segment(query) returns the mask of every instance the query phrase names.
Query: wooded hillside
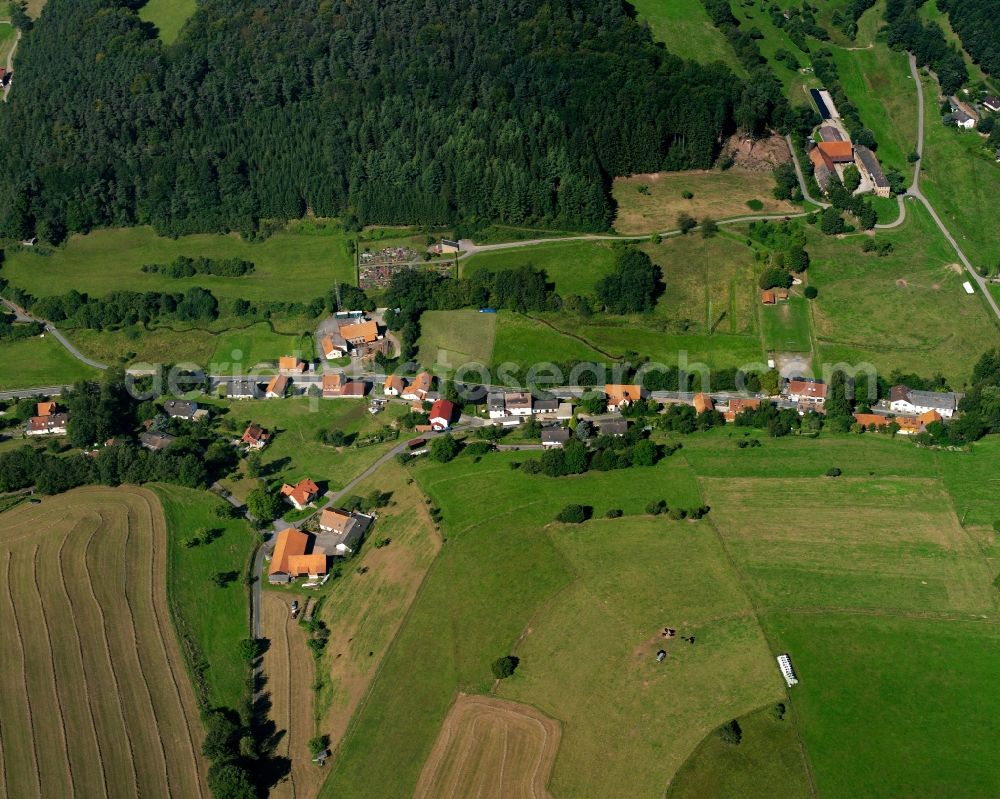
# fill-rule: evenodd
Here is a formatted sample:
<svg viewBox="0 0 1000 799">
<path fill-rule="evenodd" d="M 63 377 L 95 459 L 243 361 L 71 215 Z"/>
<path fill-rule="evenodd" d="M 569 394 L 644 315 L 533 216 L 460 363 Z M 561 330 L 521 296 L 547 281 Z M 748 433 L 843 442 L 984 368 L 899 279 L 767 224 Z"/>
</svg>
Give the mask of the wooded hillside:
<svg viewBox="0 0 1000 799">
<path fill-rule="evenodd" d="M 165 48 L 126 0 L 49 0 L 44 15 L 24 37 L 18 52 L 17 83 L 0 123 L 6 151 L 0 176 L 1 234 L 22 238 L 34 232 L 51 241 L 97 226 L 151 223 L 162 233 L 259 229 L 259 220 L 297 217 L 308 211 L 364 223 L 450 223 L 470 227 L 495 222 L 589 229 L 606 229 L 611 218 L 610 177 L 634 172 L 709 167 L 746 88 L 722 65 L 703 66 L 681 61 L 663 50 L 618 0 L 374 0 L 365 3 L 326 0 L 204 0 L 174 45 Z M 759 92 L 741 106 L 754 108 L 752 125 L 781 124 L 785 101 L 760 101 Z"/>
</svg>

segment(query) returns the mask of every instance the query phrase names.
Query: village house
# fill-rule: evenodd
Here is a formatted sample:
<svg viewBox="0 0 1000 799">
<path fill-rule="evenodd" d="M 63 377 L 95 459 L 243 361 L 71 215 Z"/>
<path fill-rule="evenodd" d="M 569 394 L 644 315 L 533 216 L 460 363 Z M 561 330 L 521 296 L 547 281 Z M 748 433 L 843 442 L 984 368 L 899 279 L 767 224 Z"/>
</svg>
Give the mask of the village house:
<svg viewBox="0 0 1000 799">
<path fill-rule="evenodd" d="M 533 398 L 530 392 L 507 392 L 504 397 L 507 414 L 514 416 L 530 416 L 533 412 Z"/>
<path fill-rule="evenodd" d="M 374 352 L 373 346 L 382 338 L 379 333 L 377 323 L 373 320 L 363 320 L 350 324 L 341 326 L 340 334 L 349 346 L 353 350 L 359 355 L 366 355 Z"/>
<path fill-rule="evenodd" d="M 244 432 L 240 441 L 250 449 L 259 450 L 264 448 L 268 443 L 271 437 L 269 433 L 260 426 L 255 423 L 251 423 Z"/>
<path fill-rule="evenodd" d="M 1000 112 L 1000 99 L 993 95 L 986 95 L 982 100 L 982 105 L 988 110 L 995 113 Z"/>
<path fill-rule="evenodd" d="M 486 402 L 488 414 L 491 419 L 503 419 L 506 415 L 505 393 L 498 391 L 490 391 L 487 395 L 487 400 Z"/>
<path fill-rule="evenodd" d="M 281 495 L 294 507 L 298 510 L 302 510 L 317 499 L 319 488 L 314 481 L 309 478 L 304 478 L 295 485 L 283 484 L 280 490 Z"/>
<path fill-rule="evenodd" d="M 368 384 L 364 381 L 348 381 L 341 388 L 339 396 L 342 398 L 356 398 L 364 399 L 368 390 Z"/>
<path fill-rule="evenodd" d="M 455 412 L 455 406 L 450 400 L 440 399 L 434 402 L 429 413 L 429 421 L 432 429 L 440 431 L 448 429 L 451 425 Z"/>
<path fill-rule="evenodd" d="M 139 441 L 142 447 L 154 452 L 161 451 L 168 448 L 175 440 L 174 436 L 166 433 L 158 432 L 144 432 L 139 435 Z"/>
<path fill-rule="evenodd" d="M 441 239 L 440 241 L 431 247 L 430 252 L 437 255 L 447 255 L 459 253 L 459 243 L 457 240 Z"/>
<path fill-rule="evenodd" d="M 880 431 L 884 430 L 894 423 L 898 425 L 900 434 L 911 435 L 926 431 L 926 426 L 933 422 L 942 420 L 941 415 L 935 411 L 929 411 L 918 416 L 901 416 L 897 417 L 873 413 L 854 413 L 854 420 L 865 429 Z"/>
<path fill-rule="evenodd" d="M 945 418 L 951 418 L 957 412 L 959 402 L 963 395 L 952 392 L 940 392 L 917 390 L 913 390 L 904 385 L 897 385 L 890 388 L 889 407 L 892 412 L 900 414 L 917 415 L 930 411 L 935 411 Z"/>
<path fill-rule="evenodd" d="M 305 574 L 311 579 L 318 579 L 327 573 L 327 557 L 324 550 L 314 546 L 309 554 L 305 553 L 310 545 L 310 536 L 294 528 L 288 528 L 278 533 L 268 570 L 268 581 L 273 584 L 286 584 Z"/>
<path fill-rule="evenodd" d="M 332 333 L 320 339 L 320 347 L 325 359 L 332 360 L 344 357 L 348 354 L 348 345 L 338 331 Z"/>
<path fill-rule="evenodd" d="M 763 290 L 761 293 L 761 300 L 764 305 L 772 305 L 776 304 L 776 296 L 774 290 Z"/>
<path fill-rule="evenodd" d="M 869 148 L 859 145 L 855 149 L 855 162 L 858 169 L 871 183 L 876 196 L 887 198 L 891 195 L 891 187 L 883 172 L 877 157 Z"/>
<path fill-rule="evenodd" d="M 422 372 L 417 374 L 413 381 L 400 396 L 404 399 L 411 400 L 424 400 L 431 390 L 433 379 L 432 375 L 428 372 Z"/>
<path fill-rule="evenodd" d="M 735 421 L 737 415 L 746 409 L 757 410 L 760 406 L 762 400 L 756 399 L 730 398 L 727 410 L 723 412 L 726 422 L 731 423 Z"/>
<path fill-rule="evenodd" d="M 198 410 L 198 404 L 192 401 L 176 400 L 169 400 L 163 403 L 163 412 L 170 418 L 178 418 L 188 420 L 193 420 Z"/>
<path fill-rule="evenodd" d="M 322 394 L 323 398 L 335 398 L 341 396 L 341 391 L 345 382 L 345 376 L 341 373 L 325 373 L 322 377 Z"/>
<path fill-rule="evenodd" d="M 544 447 L 549 448 L 561 448 L 571 439 L 571 431 L 564 427 L 546 427 L 541 430 L 541 442 Z"/>
<path fill-rule="evenodd" d="M 617 437 L 625 436 L 628 430 L 628 420 L 623 418 L 613 418 L 609 419 L 600 419 L 595 421 L 600 435 L 605 435 Z"/>
<path fill-rule="evenodd" d="M 281 356 L 279 359 L 279 372 L 284 375 L 300 375 L 308 370 L 308 366 L 306 362 L 295 356 Z"/>
<path fill-rule="evenodd" d="M 809 150 L 809 159 L 812 164 L 816 181 L 821 190 L 825 193 L 827 189 L 830 178 L 834 174 L 832 170 L 827 164 L 820 151 L 816 146 Z"/>
<path fill-rule="evenodd" d="M 820 406 L 826 402 L 827 386 L 822 380 L 797 377 L 789 380 L 783 393 L 790 401 L 797 404 L 814 405 Z"/>
<path fill-rule="evenodd" d="M 360 543 L 365 532 L 373 521 L 373 517 L 356 512 L 351 512 L 341 509 L 329 508 L 322 511 L 319 521 L 319 528 L 324 541 L 329 540 L 331 549 L 339 555 L 348 555 L 353 553 Z"/>
<path fill-rule="evenodd" d="M 605 384 L 604 390 L 607 403 L 607 407 L 609 411 L 619 411 L 621 408 L 629 406 L 642 398 L 642 386 L 635 385 Z"/>
<path fill-rule="evenodd" d="M 27 435 L 31 436 L 46 435 L 65 435 L 67 432 L 69 415 L 65 413 L 50 413 L 46 415 L 41 415 L 30 418 L 26 430 Z"/>
<path fill-rule="evenodd" d="M 396 375 L 390 375 L 386 378 L 383 390 L 384 395 L 389 396 L 399 396 L 406 388 L 406 381 L 402 376 Z"/>
<path fill-rule="evenodd" d="M 57 412 L 57 403 L 54 401 L 44 401 L 42 402 L 36 403 L 36 415 L 40 417 L 44 417 L 52 415 Z"/>
<path fill-rule="evenodd" d="M 266 398 L 282 398 L 286 395 L 290 382 L 290 378 L 284 374 L 274 375 L 268 384 L 265 391 Z"/>
<path fill-rule="evenodd" d="M 696 393 L 693 398 L 692 405 L 698 414 L 713 410 L 715 409 L 715 405 L 711 396 L 706 393 Z"/>
<path fill-rule="evenodd" d="M 252 379 L 240 379 L 231 381 L 221 384 L 223 396 L 227 399 L 259 399 L 263 398 L 264 394 L 259 383 Z"/>
</svg>

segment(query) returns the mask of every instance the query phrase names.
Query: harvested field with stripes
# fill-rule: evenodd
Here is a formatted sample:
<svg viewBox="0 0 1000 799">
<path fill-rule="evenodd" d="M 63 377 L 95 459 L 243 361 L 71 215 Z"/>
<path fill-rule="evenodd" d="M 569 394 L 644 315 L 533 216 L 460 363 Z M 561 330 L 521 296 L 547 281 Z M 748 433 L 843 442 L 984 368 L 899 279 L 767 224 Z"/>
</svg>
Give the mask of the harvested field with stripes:
<svg viewBox="0 0 1000 799">
<path fill-rule="evenodd" d="M 433 750 L 425 765 L 414 796 L 418 799 L 463 799 L 470 796 L 488 799 L 550 799 L 547 786 L 552 765 L 559 747 L 560 729 L 558 723 L 530 706 L 488 697 L 460 694 L 447 717 Z"/>
<path fill-rule="evenodd" d="M 157 498 L 145 489 L 93 487 L 45 499 L 38 505 L 23 505 L 0 516 L 0 629 L 4 629 L 4 656 L 0 660 L 0 799 L 27 797 L 163 796 L 209 798 L 200 746 L 203 735 L 196 704 L 167 611 L 165 583 L 166 527 Z"/>
<path fill-rule="evenodd" d="M 308 743 L 315 733 L 312 684 L 315 678 L 315 665 L 307 645 L 307 635 L 296 620 L 291 619 L 291 596 L 265 591 L 262 598 L 262 632 L 269 645 L 264 657 L 264 669 L 267 679 L 264 689 L 271 703 L 269 716 L 274 722 L 280 738 L 274 755 L 290 759 L 291 771 L 290 776 L 270 790 L 271 799 L 309 799 L 316 796 L 327 772 L 312 762 Z"/>
</svg>

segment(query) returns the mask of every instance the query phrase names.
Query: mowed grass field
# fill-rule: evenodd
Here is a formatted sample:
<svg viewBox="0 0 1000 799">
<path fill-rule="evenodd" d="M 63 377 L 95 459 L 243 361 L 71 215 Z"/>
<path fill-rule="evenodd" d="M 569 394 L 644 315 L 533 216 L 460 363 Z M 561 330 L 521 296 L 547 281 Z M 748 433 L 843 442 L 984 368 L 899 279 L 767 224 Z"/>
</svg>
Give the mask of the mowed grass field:
<svg viewBox="0 0 1000 799">
<path fill-rule="evenodd" d="M 789 202 L 773 199 L 774 179 L 770 173 L 752 172 L 733 168 L 727 171 L 707 170 L 645 174 L 616 178 L 613 185 L 613 195 L 618 207 L 614 228 L 621 234 L 641 234 L 676 230 L 678 215 L 685 213 L 700 221 L 708 216 L 716 220 L 758 214 L 798 213 L 801 209 Z M 757 199 L 764 207 L 758 210 L 751 210 L 746 204 Z M 694 195 L 692 199 L 685 199 L 682 195 L 686 190 Z"/>
<path fill-rule="evenodd" d="M 422 314 L 420 322 L 419 359 L 427 367 L 435 366 L 446 371 L 471 362 L 482 364 L 490 364 L 496 335 L 498 314 L 487 314 L 472 309 L 448 311 L 427 311 Z"/>
<path fill-rule="evenodd" d="M 356 493 L 363 497 L 376 489 L 391 496 L 388 506 L 379 510 L 377 525 L 370 534 L 373 541 L 391 539 L 390 545 L 380 548 L 368 544 L 362 551 L 356 565 L 333 583 L 319 615 L 333 631 L 320 665 L 321 687 L 316 699 L 316 714 L 319 729 L 336 747 L 342 741 L 352 717 L 366 694 L 442 544 L 442 538 L 428 512 L 424 495 L 402 467 L 392 462 L 381 469 L 376 475 L 358 486 Z M 367 569 L 362 575 L 356 568 Z"/>
<path fill-rule="evenodd" d="M 154 494 L 139 488 L 84 488 L 6 513 L 0 519 L 0 622 L 3 626 L 5 655 L 0 662 L 0 713 L 3 717 L 2 764 L 4 795 L 12 797 L 47 796 L 136 796 L 207 797 L 198 710 L 167 609 L 166 566 L 166 525 Z"/>
<path fill-rule="evenodd" d="M 552 763 L 558 749 L 561 730 L 558 724 L 529 706 L 480 696 L 459 695 L 444 724 L 434 750 L 426 764 L 414 795 L 414 799 L 466 799 L 472 785 L 477 786 L 476 795 L 485 799 L 504 799 L 515 796 L 530 799 L 548 799 L 547 786 Z"/>
<path fill-rule="evenodd" d="M 612 555 L 600 556 L 606 544 L 616 556 L 624 547 L 614 547 L 614 529 L 603 529 L 596 549 L 591 538 L 578 543 L 580 561 L 567 559 L 564 548 L 573 549 L 576 532 L 548 526 L 557 511 L 570 501 L 592 505 L 597 518 L 613 507 L 639 515 L 650 499 L 666 498 L 669 503 L 690 507 L 700 503 L 699 489 L 687 465 L 677 456 L 649 468 L 552 481 L 510 469 L 510 462 L 527 456 L 523 453 L 502 453 L 478 461 L 464 455 L 450 465 L 419 463 L 412 473 L 442 513 L 445 542 L 340 749 L 334 769 L 321 795 L 403 796 L 411 794 L 457 692 L 485 694 L 493 685 L 488 664 L 511 650 L 522 657 L 522 670 L 501 690 L 501 697 L 528 702 L 551 716 L 550 710 L 526 695 L 548 690 L 556 637 L 573 635 L 560 620 L 577 608 L 588 615 L 575 619 L 580 647 L 598 631 L 601 656 L 613 646 L 620 672 L 607 687 L 589 685 L 585 697 L 609 690 L 636 703 L 641 695 L 666 707 L 671 672 L 651 669 L 658 629 L 675 619 L 707 634 L 710 614 L 692 604 L 672 608 L 673 591 L 644 575 L 651 554 L 666 555 L 658 546 L 700 548 L 694 534 L 707 529 L 664 522 L 647 536 L 635 531 L 630 539 L 649 538 L 638 555 L 619 566 Z M 763 639 L 745 627 L 738 608 L 733 619 L 714 628 L 714 643 L 677 653 L 679 673 L 691 680 L 699 655 L 714 668 L 719 651 L 756 652 L 764 659 Z M 781 684 L 770 670 L 760 676 L 766 691 L 743 704 L 745 693 L 734 698 L 733 706 L 749 710 L 766 701 Z M 619 611 L 605 603 L 615 584 L 636 587 L 635 596 Z M 690 587 L 700 578 L 677 563 L 664 561 L 662 568 L 686 577 L 677 581 Z M 583 579 L 598 598 L 580 607 L 581 595 L 572 585 Z M 643 731 L 659 737 L 664 719 L 643 716 Z M 570 750 L 590 752 L 592 744 L 576 732 Z M 576 665 L 585 670 L 604 668 L 602 657 L 589 657 Z M 573 779 L 558 755 L 553 780 Z M 745 684 L 749 695 L 762 685 L 751 668 Z M 645 520 L 627 517 L 621 521 L 623 536 Z M 671 707 L 664 718 L 679 713 L 690 728 L 691 717 L 684 708 Z M 545 701 L 572 701 L 567 687 Z M 618 729 L 623 716 L 615 715 L 601 729 Z M 579 713 L 608 710 L 593 701 Z M 721 603 L 733 595 L 715 589 Z M 562 753 L 571 729 L 564 725 Z M 703 708 L 696 701 L 690 712 L 696 716 Z M 535 631 L 518 644 L 528 625 Z M 694 746 L 707 729 L 692 734 Z M 544 622 L 549 630 L 543 638 L 538 625 Z M 558 667 L 568 670 L 575 655 Z M 635 741 L 644 759 L 650 752 Z M 643 682 L 659 679 L 655 689 Z M 654 769 L 648 762 L 633 768 Z M 575 764 L 589 771 L 593 764 Z"/>
<path fill-rule="evenodd" d="M 824 362 L 873 363 L 884 375 L 894 369 L 929 374 L 940 372 L 957 388 L 963 386 L 980 355 L 996 340 L 997 328 L 981 296 L 966 294 L 961 285 L 968 277 L 951 248 L 922 206 L 907 200 L 907 221 L 898 229 L 875 232 L 876 241 L 892 241 L 894 252 L 883 258 L 861 252 L 862 236 L 834 239 L 811 233 L 808 249 L 812 258 L 808 283 L 818 289 L 819 295 L 812 303 L 814 333 Z"/>
<path fill-rule="evenodd" d="M 915 149 L 917 138 L 917 114 L 915 89 L 909 70 L 906 53 L 889 50 L 885 44 L 877 43 L 872 48 L 849 50 L 831 47 L 844 91 L 856 107 L 865 126 L 872 130 L 878 143 L 878 157 L 885 170 L 895 168 L 907 177 L 908 182 L 912 177 L 912 166 L 907 161 L 907 155 Z"/>
<path fill-rule="evenodd" d="M 77 380 L 95 377 L 99 372 L 77 360 L 51 335 L 27 339 L 0 344 L 0 390 L 71 384 Z"/>
<path fill-rule="evenodd" d="M 214 511 L 224 501 L 209 493 L 173 485 L 157 485 L 152 488 L 162 505 L 167 531 L 166 580 L 171 613 L 189 660 L 199 665 L 196 685 L 206 706 L 238 708 L 246 692 L 247 667 L 238 650 L 239 642 L 248 636 L 249 610 L 246 587 L 243 581 L 255 543 L 255 536 L 243 518 L 219 518 Z M 184 542 L 200 530 L 216 531 L 215 540 L 189 548 Z M 212 579 L 220 572 L 234 572 L 239 576 L 224 587 L 216 586 Z"/>
<path fill-rule="evenodd" d="M 353 255 L 349 252 L 349 238 L 334 226 L 318 227 L 301 224 L 276 233 L 261 242 L 247 242 L 235 235 L 200 234 L 170 238 L 159 236 L 149 227 L 102 229 L 89 234 L 72 236 L 65 245 L 47 254 L 28 248 L 8 254 L 2 271 L 7 281 L 37 296 L 60 294 L 72 289 L 99 296 L 118 290 L 183 292 L 194 285 L 209 289 L 218 297 L 307 302 L 330 291 L 335 282 L 356 283 Z M 202 275 L 178 279 L 140 271 L 144 264 L 171 262 L 180 255 L 192 257 L 239 258 L 254 262 L 256 270 L 249 275 L 232 278 Z"/>
<path fill-rule="evenodd" d="M 571 583 L 535 615 L 515 648 L 524 663 L 514 677 L 500 684 L 499 695 L 532 705 L 563 722 L 563 734 L 550 785 L 555 796 L 656 797 L 704 736 L 723 723 L 783 696 L 782 684 L 748 600 L 726 562 L 725 553 L 708 525 L 644 517 L 592 521 L 583 526 L 553 526 L 548 534 L 571 570 Z M 676 627 L 679 636 L 694 636 L 695 643 L 662 637 L 664 627 Z M 666 661 L 657 664 L 655 655 L 660 647 L 667 651 Z"/>
<path fill-rule="evenodd" d="M 307 642 L 307 634 L 291 616 L 291 596 L 266 590 L 262 597 L 261 621 L 263 637 L 269 642 L 262 661 L 265 678 L 263 690 L 268 706 L 267 717 L 275 723 L 277 742 L 274 755 L 290 761 L 289 776 L 269 790 L 268 796 L 274 799 L 316 796 L 325 775 L 311 760 L 308 742 L 316 734 L 314 713 L 310 712 L 313 700 L 314 664 Z"/>
<path fill-rule="evenodd" d="M 172 44 L 177 38 L 183 25 L 196 9 L 196 0 L 150 0 L 139 9 L 140 18 L 155 25 L 159 32 L 160 39 L 166 44 Z"/>
<path fill-rule="evenodd" d="M 997 198 L 1000 194 L 1000 167 L 982 146 L 982 138 L 975 132 L 947 128 L 939 121 L 938 83 L 922 75 L 925 100 L 925 138 L 920 187 L 974 266 L 992 269 L 1000 262 L 1000 242 L 990 229 L 997 214 Z"/>
<path fill-rule="evenodd" d="M 639 15 L 639 19 L 649 25 L 654 39 L 663 42 L 671 53 L 683 58 L 705 63 L 721 61 L 739 75 L 744 75 L 745 71 L 723 34 L 713 25 L 704 8 L 698 0 L 637 0 L 633 5 Z"/>
<path fill-rule="evenodd" d="M 485 269 L 496 271 L 530 265 L 537 269 L 544 269 L 560 294 L 567 295 L 575 294 L 583 296 L 592 294 L 596 283 L 606 275 L 614 271 L 616 256 L 613 241 L 571 241 L 560 243 L 547 243 L 523 249 L 515 248 L 481 252 L 460 263 L 462 277 L 468 277 L 478 270 Z"/>
<path fill-rule="evenodd" d="M 764 347 L 767 351 L 808 353 L 812 351 L 810 312 L 809 301 L 796 289 L 792 289 L 788 300 L 778 302 L 772 306 L 760 305 L 761 330 Z"/>
</svg>

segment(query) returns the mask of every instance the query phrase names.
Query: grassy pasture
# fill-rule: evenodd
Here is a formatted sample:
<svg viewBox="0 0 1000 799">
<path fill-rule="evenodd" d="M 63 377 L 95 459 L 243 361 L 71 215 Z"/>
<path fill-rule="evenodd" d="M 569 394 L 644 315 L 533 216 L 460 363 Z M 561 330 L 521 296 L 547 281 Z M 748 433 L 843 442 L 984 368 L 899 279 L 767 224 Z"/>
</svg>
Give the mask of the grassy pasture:
<svg viewBox="0 0 1000 799">
<path fill-rule="evenodd" d="M 760 306 L 762 336 L 765 349 L 770 351 L 807 353 L 812 351 L 812 345 L 809 302 L 797 290 L 793 290 L 788 299 L 773 306 Z"/>
<path fill-rule="evenodd" d="M 837 799 L 861 796 L 931 798 L 945 796 L 958 799 L 998 795 L 1000 782 L 993 755 L 1000 742 L 1000 734 L 994 721 L 1000 710 L 1000 701 L 993 686 L 1000 663 L 1000 634 L 995 624 L 848 614 L 770 614 L 763 621 L 778 651 L 790 651 L 801 682 L 788 692 L 820 796 Z"/>
<path fill-rule="evenodd" d="M 885 478 L 837 479 L 804 476 L 796 479 L 703 479 L 702 484 L 713 511 L 713 520 L 725 539 L 730 554 L 746 577 L 758 604 L 765 607 L 790 607 L 872 608 L 957 613 L 993 612 L 996 602 L 991 576 L 981 552 L 960 526 L 941 481 Z M 820 473 L 833 464 L 824 459 L 817 461 L 812 474 Z"/>
<path fill-rule="evenodd" d="M 16 41 L 16 30 L 11 24 L 0 24 L 0 66 L 6 67 L 8 57 Z"/>
<path fill-rule="evenodd" d="M 613 241 L 577 241 L 539 245 L 526 249 L 512 249 L 488 251 L 477 254 L 461 263 L 462 275 L 468 276 L 480 269 L 489 269 L 496 271 L 530 265 L 539 269 L 544 269 L 560 294 L 591 295 L 597 281 L 614 270 L 615 254 Z"/>
<path fill-rule="evenodd" d="M 717 220 L 756 214 L 797 213 L 800 209 L 789 202 L 776 200 L 773 196 L 774 182 L 771 174 L 732 169 L 727 171 L 709 170 L 647 174 L 616 178 L 613 185 L 613 195 L 618 207 L 614 228 L 621 234 L 638 234 L 660 232 L 676 229 L 678 214 L 685 213 L 699 220 L 709 216 Z M 764 204 L 762 210 L 752 211 L 745 203 L 755 199 Z M 682 197 L 684 190 L 695 195 L 689 200 Z M 640 187 L 645 187 L 646 193 L 640 193 Z"/>
<path fill-rule="evenodd" d="M 7 390 L 40 386 L 71 384 L 77 380 L 97 376 L 97 371 L 78 361 L 51 335 L 12 342 L 3 342 L 0 346 L 0 390 Z"/>
<path fill-rule="evenodd" d="M 701 799 L 705 797 L 740 797 L 744 799 L 764 799 L 778 795 L 792 799 L 805 799 L 812 796 L 809 781 L 803 765 L 801 747 L 797 739 L 795 722 L 787 714 L 784 720 L 774 719 L 771 705 L 739 719 L 743 737 L 738 747 L 723 742 L 714 732 L 707 736 L 671 781 L 667 794 L 670 799 Z"/>
<path fill-rule="evenodd" d="M 335 490 L 344 486 L 398 442 L 394 440 L 363 448 L 347 447 L 340 449 L 320 443 L 316 438 L 318 431 L 337 429 L 348 435 L 359 435 L 388 425 L 406 409 L 400 405 L 394 405 L 376 416 L 370 415 L 367 401 L 347 399 L 326 400 L 302 397 L 261 401 L 212 401 L 214 405 L 228 409 L 233 431 L 238 436 L 251 420 L 276 434 L 262 454 L 263 474 L 268 481 L 295 483 L 307 476 Z M 241 500 L 258 482 L 250 479 L 226 479 L 222 484 Z"/>
<path fill-rule="evenodd" d="M 427 311 L 421 315 L 421 335 L 418 343 L 420 361 L 428 367 L 435 365 L 446 370 L 455 368 L 467 362 L 490 364 L 498 323 L 498 314 L 484 314 L 474 310 L 454 310 L 450 311 Z"/>
<path fill-rule="evenodd" d="M 915 149 L 917 134 L 917 116 L 913 82 L 910 76 L 906 53 L 889 50 L 886 45 L 879 43 L 870 49 L 854 50 L 832 48 L 844 91 L 857 108 L 864 124 L 873 131 L 879 144 L 878 157 L 884 169 L 894 168 L 908 176 L 912 176 L 912 166 L 907 163 L 906 156 Z"/>
<path fill-rule="evenodd" d="M 155 25 L 159 32 L 160 39 L 167 45 L 171 44 L 177 39 L 184 24 L 196 9 L 196 0 L 148 0 L 148 2 L 140 8 L 139 14 L 142 19 Z"/>
<path fill-rule="evenodd" d="M 342 740 L 352 717 L 365 695 L 404 620 L 422 582 L 441 546 L 441 537 L 427 512 L 422 493 L 400 466 L 392 463 L 379 470 L 377 475 L 358 487 L 357 493 L 362 496 L 374 489 L 393 495 L 390 504 L 380 510 L 377 526 L 372 534 L 374 540 L 391 539 L 391 545 L 381 548 L 366 546 L 357 561 L 357 567 L 369 569 L 361 575 L 353 568 L 333 582 L 320 615 L 333 631 L 321 663 L 322 687 L 317 697 L 317 714 L 322 732 L 330 735 L 334 747 Z"/>
<path fill-rule="evenodd" d="M 510 362 L 528 366 L 539 363 L 577 361 L 607 362 L 611 359 L 588 343 L 589 339 L 576 325 L 568 324 L 566 319 L 557 315 L 534 318 L 513 312 L 501 312 L 499 318 L 492 360 L 496 364 Z"/>
<path fill-rule="evenodd" d="M 7 796 L 175 795 L 207 798 L 198 711 L 167 610 L 165 524 L 154 494 L 139 488 L 85 488 L 5 513 L 0 528 L 0 567 L 4 576 L 0 604 L 6 651 L 0 667 L 0 710 L 5 718 L 2 755 Z"/>
<path fill-rule="evenodd" d="M 780 678 L 775 672 L 764 638 L 718 541 L 707 526 L 647 517 L 593 521 L 581 528 L 556 526 L 548 533 L 571 569 L 574 581 L 534 618 L 515 650 L 524 662 L 513 678 L 500 684 L 499 695 L 533 705 L 563 722 L 563 733 L 550 787 L 555 796 L 655 797 L 704 736 L 723 722 L 783 696 Z M 680 635 L 695 635 L 694 647 L 678 638 L 668 641 L 660 635 L 664 626 L 676 627 Z M 654 656 L 660 647 L 669 651 L 665 663 L 657 663 Z"/>
<path fill-rule="evenodd" d="M 886 373 L 895 368 L 929 374 L 939 371 L 958 387 L 966 381 L 976 360 L 996 335 L 996 327 L 980 297 L 966 295 L 961 286 L 967 275 L 957 263 L 957 257 L 922 206 L 907 200 L 907 221 L 900 228 L 876 233 L 876 240 L 891 240 L 895 251 L 885 259 L 861 252 L 861 236 L 838 239 L 811 235 L 808 249 L 812 257 L 808 282 L 819 289 L 819 296 L 813 303 L 814 330 L 824 361 L 870 362 Z"/>
<path fill-rule="evenodd" d="M 203 674 L 207 702 L 212 706 L 237 707 L 245 692 L 247 668 L 238 651 L 239 642 L 247 636 L 249 612 L 246 587 L 241 578 L 220 589 L 211 580 L 219 572 L 237 572 L 242 579 L 253 549 L 255 537 L 243 519 L 219 519 L 212 510 L 223 501 L 208 493 L 171 485 L 157 485 L 154 490 L 163 508 L 167 532 L 167 557 L 166 574 L 168 595 L 175 621 L 182 636 L 191 642 L 189 651 L 201 654 L 208 665 Z M 194 547 L 185 547 L 185 541 L 200 529 L 221 530 L 221 535 L 211 542 Z"/>
<path fill-rule="evenodd" d="M 997 211 L 997 198 L 1000 193 L 1000 167 L 982 146 L 982 138 L 974 131 L 961 131 L 941 125 L 938 113 L 938 84 L 923 76 L 925 103 L 925 138 L 920 187 L 975 267 L 995 268 L 1000 260 L 1000 242 L 992 231 Z"/>
<path fill-rule="evenodd" d="M 247 242 L 235 235 L 196 234 L 173 239 L 159 236 L 149 227 L 103 229 L 84 235 L 73 235 L 66 244 L 47 255 L 31 248 L 9 253 L 3 267 L 3 275 L 7 280 L 37 296 L 60 294 L 71 288 L 98 296 L 117 290 L 182 292 L 195 285 L 209 289 L 218 297 L 284 301 L 308 301 L 329 291 L 335 282 L 356 283 L 353 257 L 348 250 L 349 238 L 332 225 L 322 229 L 293 225 L 261 242 Z M 192 257 L 241 258 L 254 262 L 257 269 L 250 275 L 232 278 L 202 275 L 178 279 L 140 271 L 142 264 L 167 263 L 181 255 Z"/>
<path fill-rule="evenodd" d="M 380 666 L 378 677 L 351 725 L 321 796 L 358 795 L 390 797 L 411 794 L 457 691 L 484 693 L 491 687 L 489 662 L 510 650 L 540 606 L 571 581 L 569 566 L 542 526 L 569 501 L 594 505 L 596 517 L 612 507 L 622 507 L 626 513 L 640 513 L 650 499 L 663 497 L 672 503 L 689 507 L 700 503 L 697 485 L 681 459 L 671 458 L 654 467 L 552 481 L 509 469 L 510 461 L 524 459 L 523 453 L 501 453 L 476 461 L 466 456 L 446 466 L 424 461 L 412 472 L 443 515 L 444 546 L 430 570 L 403 625 Z"/>
<path fill-rule="evenodd" d="M 745 71 L 723 34 L 713 25 L 699 0 L 636 0 L 634 5 L 640 20 L 648 24 L 655 40 L 663 42 L 671 53 L 683 58 L 705 63 L 720 61 L 724 63 L 738 74 L 744 75 Z"/>
</svg>

